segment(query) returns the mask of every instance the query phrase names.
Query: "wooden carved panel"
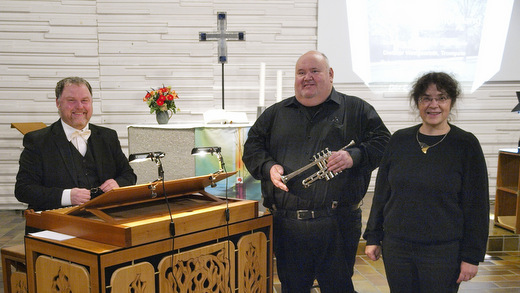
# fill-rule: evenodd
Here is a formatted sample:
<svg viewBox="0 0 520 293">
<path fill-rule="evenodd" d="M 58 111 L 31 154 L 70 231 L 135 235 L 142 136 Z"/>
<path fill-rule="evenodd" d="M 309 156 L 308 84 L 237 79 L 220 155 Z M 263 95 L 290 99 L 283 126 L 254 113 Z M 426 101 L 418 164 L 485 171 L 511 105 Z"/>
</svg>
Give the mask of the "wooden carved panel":
<svg viewBox="0 0 520 293">
<path fill-rule="evenodd" d="M 72 263 L 42 255 L 37 258 L 35 267 L 37 292 L 66 293 L 90 293 L 90 287 L 89 274 L 85 267 Z"/>
<path fill-rule="evenodd" d="M 27 274 L 23 272 L 12 272 L 10 281 L 11 283 L 11 287 L 12 293 L 26 293 L 28 292 L 27 285 Z"/>
<path fill-rule="evenodd" d="M 234 292 L 235 288 L 235 273 L 234 268 L 235 258 L 234 253 L 229 254 L 229 251 L 235 251 L 235 245 L 229 241 L 222 242 L 210 245 L 175 254 L 174 257 L 168 256 L 162 259 L 159 265 L 159 285 L 161 293 L 180 292 L 190 293 L 195 292 Z"/>
<path fill-rule="evenodd" d="M 147 262 L 142 262 L 140 263 L 120 268 L 115 271 L 111 278 L 112 292 L 122 292 L 145 293 L 155 293 L 155 271 L 153 265 Z"/>
<path fill-rule="evenodd" d="M 257 232 L 252 234 L 246 235 L 241 238 L 238 243 L 238 282 L 239 292 L 248 293 L 256 293 L 267 292 L 267 268 L 268 264 L 267 261 L 268 249 L 267 238 L 265 234 L 260 232 Z"/>
</svg>

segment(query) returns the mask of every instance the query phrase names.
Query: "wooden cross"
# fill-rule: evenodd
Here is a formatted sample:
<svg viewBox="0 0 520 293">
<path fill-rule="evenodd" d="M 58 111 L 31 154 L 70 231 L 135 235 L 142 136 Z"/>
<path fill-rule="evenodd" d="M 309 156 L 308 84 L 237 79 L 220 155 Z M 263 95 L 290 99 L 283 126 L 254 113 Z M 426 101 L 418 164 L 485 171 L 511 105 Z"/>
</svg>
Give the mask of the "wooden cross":
<svg viewBox="0 0 520 293">
<path fill-rule="evenodd" d="M 227 63 L 227 40 L 244 41 L 245 39 L 245 32 L 239 32 L 227 31 L 227 23 L 226 12 L 217 12 L 217 32 L 199 32 L 199 41 L 216 40 L 219 42 L 218 51 L 218 61 L 221 63 Z"/>
</svg>

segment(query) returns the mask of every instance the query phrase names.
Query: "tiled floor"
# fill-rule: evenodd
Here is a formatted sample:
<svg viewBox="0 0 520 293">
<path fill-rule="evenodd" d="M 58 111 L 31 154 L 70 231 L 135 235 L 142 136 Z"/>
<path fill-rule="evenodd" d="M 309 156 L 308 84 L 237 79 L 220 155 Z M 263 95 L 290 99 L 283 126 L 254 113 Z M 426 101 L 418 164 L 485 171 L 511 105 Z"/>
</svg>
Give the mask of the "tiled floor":
<svg viewBox="0 0 520 293">
<path fill-rule="evenodd" d="M 462 282 L 459 292 L 520 292 L 520 252 L 499 252 L 488 254 L 484 263 L 479 265 L 479 271 L 477 276 L 469 282 Z M 384 274 L 383 261 L 373 262 L 363 255 L 357 257 L 353 280 L 355 288 L 358 292 L 370 293 L 374 292 L 390 292 Z"/>
<path fill-rule="evenodd" d="M 490 240 L 488 246 L 488 254 L 484 263 L 479 266 L 479 273 L 472 281 L 463 283 L 459 292 L 516 292 L 520 293 L 520 262 L 519 235 L 515 235 L 509 231 L 490 225 Z M 382 259 L 376 262 L 371 261 L 362 253 L 363 249 L 361 246 L 356 262 L 355 271 L 353 279 L 356 290 L 361 293 L 384 292 L 389 292 L 385 276 L 383 263 Z M 20 211 L 0 211 L 0 247 L 17 245 L 23 243 L 24 229 L 25 222 Z M 370 194 L 366 196 L 363 208 L 363 224 L 365 224 L 368 217 L 371 200 Z M 274 292 L 281 292 L 280 285 L 274 275 Z M 0 284 L 0 292 L 3 292 L 3 279 Z M 317 293 L 320 289 L 312 289 Z"/>
</svg>

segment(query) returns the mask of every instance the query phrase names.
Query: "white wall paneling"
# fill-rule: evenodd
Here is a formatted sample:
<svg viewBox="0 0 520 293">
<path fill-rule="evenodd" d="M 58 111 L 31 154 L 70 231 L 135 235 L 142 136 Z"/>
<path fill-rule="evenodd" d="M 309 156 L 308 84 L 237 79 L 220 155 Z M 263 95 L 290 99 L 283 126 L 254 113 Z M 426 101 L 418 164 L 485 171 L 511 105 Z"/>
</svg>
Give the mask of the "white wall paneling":
<svg viewBox="0 0 520 293">
<path fill-rule="evenodd" d="M 142 99 L 148 88 L 170 85 L 178 92 L 180 98 L 177 103 L 181 111 L 173 117 L 173 121 L 202 121 L 202 113 L 210 109 L 219 109 L 221 104 L 221 66 L 217 61 L 217 41 L 198 42 L 198 32 L 216 30 L 216 12 L 226 10 L 228 30 L 246 31 L 245 42 L 228 42 L 228 62 L 225 66 L 225 96 L 226 110 L 246 112 L 251 122 L 255 119 L 258 100 L 260 62 L 266 62 L 266 107 L 275 102 L 277 70 L 283 70 L 283 97 L 293 95 L 293 68 L 298 55 L 317 47 L 318 0 L 255 0 L 233 1 L 156 0 L 144 1 L 101 0 L 57 1 L 53 0 L 29 1 L 3 0 L 0 5 L 0 114 L 0 209 L 16 209 L 25 208 L 14 198 L 14 186 L 19 156 L 22 149 L 22 135 L 10 127 L 10 123 L 39 121 L 49 124 L 57 120 L 54 93 L 55 83 L 64 76 L 79 75 L 89 80 L 94 89 L 94 114 L 91 122 L 116 129 L 126 154 L 128 154 L 128 140 L 127 125 L 134 124 L 157 123 Z M 482 88 L 461 100 L 455 123 L 475 133 L 481 141 L 489 167 L 491 192 L 494 197 L 498 148 L 515 147 L 520 135 L 519 114 L 509 112 L 516 104 L 515 91 L 520 90 L 520 82 L 514 82 L 485 84 Z M 410 110 L 405 90 L 371 90 L 362 84 L 335 84 L 338 90 L 363 97 L 373 104 L 392 131 L 417 123 L 416 114 Z"/>
</svg>

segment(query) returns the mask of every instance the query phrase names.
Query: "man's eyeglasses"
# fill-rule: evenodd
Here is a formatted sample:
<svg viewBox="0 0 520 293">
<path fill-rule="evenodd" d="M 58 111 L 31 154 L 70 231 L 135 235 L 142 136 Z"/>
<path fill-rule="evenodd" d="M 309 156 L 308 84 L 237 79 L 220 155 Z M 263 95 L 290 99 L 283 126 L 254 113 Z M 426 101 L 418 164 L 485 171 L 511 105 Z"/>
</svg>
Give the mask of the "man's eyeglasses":
<svg viewBox="0 0 520 293">
<path fill-rule="evenodd" d="M 434 100 L 438 103 L 436 104 L 442 105 L 446 104 L 450 99 L 450 98 L 446 96 L 442 96 L 438 98 L 434 98 L 425 96 L 426 97 L 420 97 L 418 102 L 424 105 L 430 105 Z"/>
</svg>

